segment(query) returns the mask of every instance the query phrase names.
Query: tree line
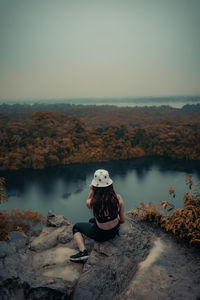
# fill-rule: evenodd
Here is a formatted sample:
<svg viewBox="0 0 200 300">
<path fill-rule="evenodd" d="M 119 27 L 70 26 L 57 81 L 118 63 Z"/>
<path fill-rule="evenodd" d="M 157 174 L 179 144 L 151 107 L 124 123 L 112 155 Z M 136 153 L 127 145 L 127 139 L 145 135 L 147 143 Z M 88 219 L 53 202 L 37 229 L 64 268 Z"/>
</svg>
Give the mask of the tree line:
<svg viewBox="0 0 200 300">
<path fill-rule="evenodd" d="M 163 105 L 158 107 L 153 106 L 149 107 L 148 106 L 140 107 L 121 107 L 104 105 L 100 106 L 92 105 L 79 105 L 59 103 L 55 104 L 42 104 L 36 103 L 32 105 L 24 104 L 15 104 L 11 105 L 5 104 L 0 105 L 0 122 L 12 124 L 14 122 L 22 121 L 31 118 L 32 115 L 38 112 L 64 113 L 70 116 L 79 116 L 87 128 L 91 128 L 97 126 L 105 127 L 108 126 L 114 126 L 125 125 L 134 127 L 137 126 L 151 125 L 159 123 L 164 120 L 170 121 L 183 122 L 194 121 L 199 120 L 200 104 L 195 104 L 186 105 L 181 109 Z"/>
<path fill-rule="evenodd" d="M 200 160 L 200 121 L 197 117 L 192 120 L 167 120 L 167 115 L 156 123 L 148 122 L 141 122 L 134 126 L 134 121 L 132 118 L 132 124 L 126 124 L 126 114 L 124 114 L 123 124 L 111 125 L 96 124 L 96 126 L 88 126 L 83 122 L 83 118 L 76 116 L 70 116 L 64 113 L 40 112 L 36 112 L 29 117 L 17 121 L 5 122 L 7 115 L 1 115 L 0 130 L 0 170 L 27 168 L 37 169 L 60 164 L 65 164 L 81 162 L 93 162 L 126 159 L 151 155 L 155 155 L 175 158 Z M 113 117 L 111 113 L 110 117 L 111 121 Z"/>
</svg>

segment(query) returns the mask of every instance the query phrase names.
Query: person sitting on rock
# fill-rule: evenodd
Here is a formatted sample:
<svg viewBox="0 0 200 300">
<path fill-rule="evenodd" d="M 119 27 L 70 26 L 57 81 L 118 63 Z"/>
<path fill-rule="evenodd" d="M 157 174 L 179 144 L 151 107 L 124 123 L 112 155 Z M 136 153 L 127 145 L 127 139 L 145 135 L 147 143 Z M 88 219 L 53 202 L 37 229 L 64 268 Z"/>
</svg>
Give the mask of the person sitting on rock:
<svg viewBox="0 0 200 300">
<path fill-rule="evenodd" d="M 70 260 L 75 262 L 82 261 L 86 260 L 89 256 L 85 246 L 82 234 L 99 242 L 107 241 L 115 237 L 118 232 L 120 224 L 125 222 L 124 202 L 121 196 L 115 193 L 113 186 L 113 182 L 109 176 L 108 170 L 100 169 L 95 171 L 93 179 L 90 186 L 90 192 L 88 198 L 86 202 L 87 207 L 92 210 L 94 217 L 87 222 L 76 223 L 73 227 L 73 232 L 74 238 L 77 244 L 80 251 L 77 254 L 70 256 Z"/>
</svg>

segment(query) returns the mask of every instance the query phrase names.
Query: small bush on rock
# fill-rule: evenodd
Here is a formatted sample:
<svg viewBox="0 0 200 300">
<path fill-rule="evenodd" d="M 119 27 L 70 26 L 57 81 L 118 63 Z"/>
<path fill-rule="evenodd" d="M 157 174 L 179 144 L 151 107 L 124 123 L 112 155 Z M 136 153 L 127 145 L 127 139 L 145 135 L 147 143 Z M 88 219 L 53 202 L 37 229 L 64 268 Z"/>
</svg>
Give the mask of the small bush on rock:
<svg viewBox="0 0 200 300">
<path fill-rule="evenodd" d="M 46 220 L 44 216 L 37 211 L 25 210 L 22 212 L 16 208 L 12 210 L 10 214 L 4 209 L 5 210 L 0 210 L 0 240 L 4 240 L 10 232 L 15 231 L 19 231 L 24 233 L 27 235 L 33 235 L 37 234 L 37 231 L 34 231 L 34 227 L 39 224 L 44 224 Z M 5 180 L 4 178 L 0 178 L 0 203 L 2 202 L 6 202 L 8 197 L 7 198 L 5 187 Z"/>
<path fill-rule="evenodd" d="M 199 193 L 200 182 L 197 182 L 194 187 L 192 176 L 190 173 L 187 178 L 187 184 L 190 190 L 183 195 L 184 203 L 183 208 L 176 209 L 174 204 L 167 201 L 162 201 L 161 204 L 163 210 L 159 210 L 157 206 L 150 202 L 148 204 L 140 203 L 140 207 L 137 212 L 134 208 L 131 213 L 136 216 L 140 219 L 145 219 L 150 222 L 155 222 L 161 226 L 165 231 L 170 232 L 180 238 L 185 240 L 190 243 L 200 244 L 200 191 Z M 176 198 L 175 191 L 173 187 L 169 187 L 169 194 L 171 198 Z"/>
</svg>

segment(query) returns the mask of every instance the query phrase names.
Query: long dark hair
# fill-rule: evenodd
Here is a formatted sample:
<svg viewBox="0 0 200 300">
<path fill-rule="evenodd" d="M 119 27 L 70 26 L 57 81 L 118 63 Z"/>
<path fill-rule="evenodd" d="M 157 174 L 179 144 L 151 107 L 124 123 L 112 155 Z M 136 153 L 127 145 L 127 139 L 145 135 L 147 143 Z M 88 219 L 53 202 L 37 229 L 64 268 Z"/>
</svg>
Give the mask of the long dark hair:
<svg viewBox="0 0 200 300">
<path fill-rule="evenodd" d="M 117 196 L 113 188 L 112 184 L 106 187 L 94 187 L 93 185 L 93 196 L 91 200 L 90 207 L 92 208 L 94 216 L 98 218 L 98 217 L 102 217 L 107 215 L 114 216 L 112 215 L 117 215 L 119 210 L 119 201 Z"/>
</svg>

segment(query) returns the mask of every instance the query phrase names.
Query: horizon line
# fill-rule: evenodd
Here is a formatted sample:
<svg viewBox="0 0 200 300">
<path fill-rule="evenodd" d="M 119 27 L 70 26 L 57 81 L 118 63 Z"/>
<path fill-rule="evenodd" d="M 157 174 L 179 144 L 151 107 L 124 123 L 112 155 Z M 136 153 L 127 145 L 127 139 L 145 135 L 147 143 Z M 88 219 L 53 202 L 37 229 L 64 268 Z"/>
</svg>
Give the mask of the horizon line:
<svg viewBox="0 0 200 300">
<path fill-rule="evenodd" d="M 170 98 L 174 97 L 178 98 L 183 97 L 200 97 L 200 93 L 198 94 L 188 94 L 170 95 L 151 96 L 123 96 L 101 97 L 51 97 L 53 98 L 47 97 L 49 98 L 41 97 L 32 97 L 14 98 L 0 98 L 0 101 L 7 100 L 5 101 L 15 100 L 13 101 L 36 100 L 97 100 L 108 99 L 112 100 L 117 99 L 115 100 L 131 99 L 135 99 L 162 98 Z"/>
</svg>

